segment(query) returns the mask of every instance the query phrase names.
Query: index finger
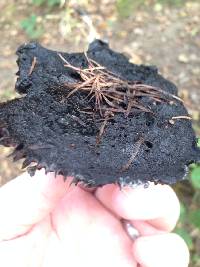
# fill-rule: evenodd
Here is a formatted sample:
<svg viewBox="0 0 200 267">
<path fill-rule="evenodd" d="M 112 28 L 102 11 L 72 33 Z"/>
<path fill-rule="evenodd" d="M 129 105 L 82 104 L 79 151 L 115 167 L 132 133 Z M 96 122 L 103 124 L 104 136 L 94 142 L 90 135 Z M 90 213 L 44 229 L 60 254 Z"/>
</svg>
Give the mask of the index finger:
<svg viewBox="0 0 200 267">
<path fill-rule="evenodd" d="M 175 226 L 179 216 L 180 209 L 180 205 L 177 197 L 175 193 L 172 188 L 166 185 L 158 185 L 150 184 L 148 188 L 144 188 L 144 186 L 139 186 L 135 188 L 125 187 L 120 190 L 119 186 L 115 185 L 108 185 L 97 189 L 96 196 L 101 202 L 105 206 L 120 217 L 131 221 L 136 220 L 142 220 L 147 221 L 153 226 L 161 230 L 167 231 L 171 231 Z"/>
</svg>

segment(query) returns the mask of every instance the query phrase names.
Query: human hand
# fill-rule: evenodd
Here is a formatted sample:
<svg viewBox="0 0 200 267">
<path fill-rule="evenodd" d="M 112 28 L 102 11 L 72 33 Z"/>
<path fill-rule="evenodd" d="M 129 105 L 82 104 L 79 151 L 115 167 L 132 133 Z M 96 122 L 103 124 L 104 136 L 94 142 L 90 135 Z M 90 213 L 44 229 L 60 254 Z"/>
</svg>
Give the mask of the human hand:
<svg viewBox="0 0 200 267">
<path fill-rule="evenodd" d="M 54 177 L 53 173 L 46 175 L 42 169 L 32 179 L 26 173 L 13 180 L 0 188 L 0 265 L 6 267 L 40 267 L 60 267 L 64 266 L 77 267 L 108 267 L 112 266 L 119 267 L 184 267 L 188 266 L 189 256 L 188 250 L 183 240 L 175 234 L 169 232 L 175 227 L 179 214 L 179 201 L 170 186 L 152 185 L 147 189 L 140 187 L 133 189 L 126 187 L 121 190 L 115 185 L 107 185 L 92 192 L 78 186 L 70 185 L 71 180 L 70 176 L 65 183 L 62 176 Z M 129 220 L 141 235 L 134 241 L 129 237 L 122 226 L 121 218 Z"/>
</svg>

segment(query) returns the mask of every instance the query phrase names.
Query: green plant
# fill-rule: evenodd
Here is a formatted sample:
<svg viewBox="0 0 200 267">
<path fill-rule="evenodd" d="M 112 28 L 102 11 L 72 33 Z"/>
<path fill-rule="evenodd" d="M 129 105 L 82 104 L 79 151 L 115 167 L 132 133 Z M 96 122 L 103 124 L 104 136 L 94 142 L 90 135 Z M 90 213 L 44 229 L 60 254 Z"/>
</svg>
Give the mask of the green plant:
<svg viewBox="0 0 200 267">
<path fill-rule="evenodd" d="M 145 4 L 146 1 L 144 0 L 134 0 L 136 1 L 130 0 L 117 0 L 116 5 L 117 11 L 120 17 L 123 18 L 129 17 L 132 13 L 134 9 L 143 4 Z"/>
<path fill-rule="evenodd" d="M 199 147 L 200 149 L 200 138 L 197 138 L 197 147 Z"/>
<path fill-rule="evenodd" d="M 175 230 L 175 232 L 181 236 L 184 239 L 188 246 L 191 252 L 191 262 L 193 267 L 200 266 L 200 258 L 198 254 L 195 249 L 194 241 L 193 237 L 197 237 L 200 230 L 200 205 L 199 207 L 200 199 L 200 165 L 198 164 L 191 164 L 190 168 L 190 172 L 189 179 L 191 185 L 192 195 L 190 195 L 190 203 L 188 203 L 187 198 L 186 199 L 183 195 L 181 202 L 181 209 L 179 221 Z M 200 138 L 198 138 L 197 141 L 197 146 L 200 147 Z"/>
<path fill-rule="evenodd" d="M 193 189 L 200 190 L 200 166 L 195 164 L 191 167 L 191 177 L 190 177 L 192 185 L 195 188 Z"/>
<path fill-rule="evenodd" d="M 189 220 L 196 228 L 200 229 L 200 209 L 196 209 L 196 210 L 189 212 Z"/>
<path fill-rule="evenodd" d="M 61 2 L 61 0 L 32 0 L 32 3 L 35 5 L 40 6 L 44 4 L 46 4 L 50 7 L 52 7 L 60 4 Z"/>
<path fill-rule="evenodd" d="M 39 26 L 37 22 L 37 16 L 34 14 L 31 15 L 27 18 L 21 21 L 20 26 L 21 24 L 22 29 L 24 29 L 24 30 L 31 40 L 32 39 L 38 39 L 43 34 L 43 30 L 42 26 Z"/>
<path fill-rule="evenodd" d="M 183 203 L 181 201 L 180 210 L 180 214 L 178 226 L 176 228 L 174 232 L 181 236 L 184 239 L 190 250 L 193 249 L 193 241 L 191 237 L 189 232 L 184 228 L 184 224 L 186 220 L 188 211 L 187 210 L 187 209 Z"/>
<path fill-rule="evenodd" d="M 156 1 L 162 4 L 174 5 L 174 6 L 178 5 L 182 5 L 187 1 L 185 0 L 158 0 Z"/>
<path fill-rule="evenodd" d="M 192 238 L 195 238 L 194 233 L 199 232 L 200 230 L 200 205 L 199 207 L 200 199 L 200 165 L 198 164 L 191 164 L 190 166 L 190 170 L 189 179 L 191 187 L 190 194 L 190 203 L 188 203 L 188 199 L 185 195 L 180 195 L 181 203 L 181 210 L 180 214 L 179 221 L 175 230 L 175 232 L 181 236 L 184 239 L 188 246 L 191 252 L 191 263 L 195 266 L 193 267 L 199 266 L 200 261 L 200 257 L 199 256 L 197 251 L 196 253 L 194 239 Z M 197 146 L 200 147 L 200 138 L 198 138 L 197 141 Z M 197 238 L 197 236 L 199 234 L 195 234 Z"/>
<path fill-rule="evenodd" d="M 118 0 L 116 1 L 116 5 L 117 11 L 118 13 L 121 18 L 125 18 L 130 16 L 134 10 L 140 6 L 148 4 L 148 1 L 146 0 Z M 162 5 L 170 5 L 177 6 L 182 5 L 187 1 L 185 0 L 154 0 L 155 5 L 157 3 L 158 3 Z"/>
<path fill-rule="evenodd" d="M 176 228 L 175 230 L 175 234 L 176 233 L 183 238 L 187 245 L 190 250 L 192 250 L 194 246 L 193 241 L 189 232 L 185 229 L 181 227 L 180 228 Z"/>
<path fill-rule="evenodd" d="M 32 3 L 37 6 L 41 6 L 40 5 L 44 4 L 45 0 L 32 0 Z"/>
</svg>

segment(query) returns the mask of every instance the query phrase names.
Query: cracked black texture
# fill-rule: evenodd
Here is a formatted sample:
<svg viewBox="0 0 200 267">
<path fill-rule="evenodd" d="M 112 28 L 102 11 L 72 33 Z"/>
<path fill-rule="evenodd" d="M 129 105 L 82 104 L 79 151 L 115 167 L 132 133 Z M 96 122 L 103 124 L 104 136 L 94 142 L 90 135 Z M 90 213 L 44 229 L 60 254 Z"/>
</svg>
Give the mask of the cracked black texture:
<svg viewBox="0 0 200 267">
<path fill-rule="evenodd" d="M 154 114 L 143 112 L 136 110 L 126 118 L 123 113 L 117 113 L 108 123 L 100 144 L 96 147 L 96 139 L 101 123 L 80 111 L 87 107 L 94 108 L 94 102 L 87 102 L 85 92 L 77 92 L 67 99 L 66 95 L 69 91 L 64 84 L 79 81 L 80 77 L 76 72 L 69 68 L 64 67 L 64 63 L 58 55 L 58 52 L 49 50 L 36 43 L 22 45 L 17 51 L 19 71 L 15 89 L 23 96 L 5 103 L 0 103 L 0 141 L 2 145 L 15 147 L 12 155 L 15 161 L 24 157 L 23 168 L 27 167 L 32 175 L 36 169 L 45 168 L 47 172 L 52 171 L 63 174 L 65 176 L 74 175 L 74 182 L 80 181 L 89 186 L 98 186 L 110 183 L 117 183 L 124 185 L 152 182 L 171 184 L 183 179 L 189 164 L 200 160 L 200 152 L 196 145 L 196 138 L 190 121 L 185 119 L 177 119 L 173 125 L 168 121 L 175 116 L 189 116 L 182 102 L 176 101 L 171 105 L 165 102 L 155 104 L 149 97 L 142 97 L 141 102 L 150 108 Z M 177 95 L 177 89 L 175 85 L 158 74 L 156 67 L 139 66 L 132 64 L 121 54 L 114 52 L 103 41 L 97 40 L 91 43 L 87 52 L 88 57 L 94 60 L 125 80 L 135 81 L 161 88 L 167 92 Z M 83 53 L 60 53 L 73 65 L 82 68 L 87 67 L 87 61 Z M 136 149 L 136 144 L 141 137 L 144 141 L 140 147 L 138 152 L 128 170 L 122 171 L 122 167 L 126 164 Z M 36 61 L 34 69 L 30 71 L 35 57 Z M 73 118 L 80 118 L 82 125 L 79 120 Z M 34 166 L 28 166 L 34 162 Z"/>
</svg>

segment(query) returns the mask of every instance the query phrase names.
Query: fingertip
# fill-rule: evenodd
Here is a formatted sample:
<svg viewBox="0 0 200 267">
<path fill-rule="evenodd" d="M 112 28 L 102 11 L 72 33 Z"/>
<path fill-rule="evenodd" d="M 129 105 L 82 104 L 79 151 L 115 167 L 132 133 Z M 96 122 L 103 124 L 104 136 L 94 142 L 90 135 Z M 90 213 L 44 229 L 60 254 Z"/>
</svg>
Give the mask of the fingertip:
<svg viewBox="0 0 200 267">
<path fill-rule="evenodd" d="M 174 229 L 179 218 L 180 214 L 180 203 L 178 198 L 175 192 L 170 186 L 164 184 L 163 188 L 158 189 L 161 191 L 159 192 L 163 194 L 161 204 L 159 207 L 160 211 L 163 210 L 160 213 L 160 217 L 149 219 L 147 220 L 149 224 L 158 229 L 163 231 L 170 232 Z M 158 201 L 159 203 L 159 198 Z"/>
<path fill-rule="evenodd" d="M 148 267 L 161 267 L 159 266 L 166 267 L 187 267 L 189 263 L 189 251 L 186 244 L 183 239 L 179 236 L 173 233 L 169 234 L 159 234 L 158 235 L 141 237 L 136 240 L 133 245 L 133 253 L 135 258 L 137 262 L 143 266 Z"/>
<path fill-rule="evenodd" d="M 119 186 L 113 185 L 108 185 L 101 188 L 96 191 L 96 196 L 102 203 L 104 205 L 111 210 L 116 214 L 121 217 L 128 220 L 146 220 L 155 227 L 161 230 L 167 231 L 171 231 L 174 227 L 179 217 L 180 205 L 177 197 L 175 193 L 172 188 L 167 185 L 158 185 L 150 184 L 148 188 L 144 188 L 144 186 L 139 186 L 135 188 L 125 187 L 120 190 Z"/>
</svg>

